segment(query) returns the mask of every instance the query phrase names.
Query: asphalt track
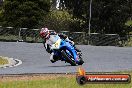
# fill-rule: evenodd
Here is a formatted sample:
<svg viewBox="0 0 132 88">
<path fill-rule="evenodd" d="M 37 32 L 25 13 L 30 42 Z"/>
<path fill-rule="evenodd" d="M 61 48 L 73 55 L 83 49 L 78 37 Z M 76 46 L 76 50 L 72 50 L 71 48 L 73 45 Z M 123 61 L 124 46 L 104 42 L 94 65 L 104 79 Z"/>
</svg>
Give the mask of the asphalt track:
<svg viewBox="0 0 132 88">
<path fill-rule="evenodd" d="M 16 42 L 0 42 L 0 56 L 6 56 L 12 58 L 18 59 L 22 61 L 22 64 L 18 66 L 14 67 L 4 68 L 0 68 L 0 74 L 15 74 L 34 73 L 64 73 L 77 72 L 78 66 L 71 66 L 67 63 L 65 63 L 61 61 L 59 61 L 55 63 L 54 64 L 49 61 L 50 54 L 47 53 L 43 47 L 43 44 L 41 43 L 34 43 Z M 132 47 L 123 47 L 105 46 L 99 46 L 81 45 L 76 46 L 81 49 L 83 54 L 83 58 L 85 62 L 83 65 L 83 68 L 88 72 L 110 72 L 117 71 L 132 70 Z"/>
</svg>

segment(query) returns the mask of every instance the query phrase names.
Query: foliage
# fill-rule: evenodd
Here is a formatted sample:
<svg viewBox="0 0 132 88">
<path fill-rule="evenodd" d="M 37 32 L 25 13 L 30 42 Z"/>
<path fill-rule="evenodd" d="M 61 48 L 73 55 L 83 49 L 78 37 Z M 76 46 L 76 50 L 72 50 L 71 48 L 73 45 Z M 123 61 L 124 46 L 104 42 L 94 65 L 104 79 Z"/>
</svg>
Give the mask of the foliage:
<svg viewBox="0 0 132 88">
<path fill-rule="evenodd" d="M 130 27 L 131 26 L 132 28 L 132 20 L 128 20 L 125 24 L 125 25 Z"/>
<path fill-rule="evenodd" d="M 62 11 L 56 10 L 55 9 L 55 0 L 9 0 L 5 0 L 4 2 L 3 9 L 4 10 L 0 11 L 0 25 L 2 21 L 3 26 L 25 27 L 30 28 L 38 28 L 43 26 L 47 26 L 51 29 L 59 31 L 60 30 L 79 31 L 83 31 L 87 32 L 88 31 L 89 21 L 89 9 L 90 0 L 60 0 L 60 7 Z M 128 24 L 129 23 L 125 23 L 132 18 L 132 1 L 130 0 L 109 0 L 111 1 L 105 0 L 92 0 L 92 11 L 91 28 L 91 32 L 108 33 L 117 33 L 121 35 L 125 35 L 129 30 L 126 24 Z M 54 7 L 51 8 L 51 3 L 52 5 L 54 1 Z"/>
<path fill-rule="evenodd" d="M 20 27 L 33 28 L 37 28 L 39 25 L 41 21 L 42 17 L 43 16 L 49 12 L 50 8 L 50 1 L 48 0 L 36 0 L 38 1 L 34 0 L 13 0 L 15 1 L 10 0 L 6 0 L 4 1 L 3 10 L 4 10 L 3 13 L 3 26 L 7 26 Z"/>
<path fill-rule="evenodd" d="M 109 33 L 114 33 L 123 34 L 125 30 L 125 34 L 127 32 L 125 24 L 126 21 L 131 18 L 132 12 L 132 1 L 130 0 L 109 0 L 111 1 L 105 0 L 91 0 L 93 1 L 92 4 L 92 17 L 91 24 L 92 32 Z M 85 25 L 84 23 L 83 28 L 87 29 L 89 24 L 89 11 L 90 7 L 89 9 L 90 0 L 60 0 L 66 2 L 64 3 L 66 7 L 71 14 L 73 14 L 74 18 L 81 19 L 86 22 L 85 23 Z M 87 31 L 86 29 L 85 31 Z"/>
<path fill-rule="evenodd" d="M 44 20 L 43 27 L 47 27 L 51 30 L 61 31 L 64 30 L 68 30 L 66 31 L 70 30 L 69 27 L 69 26 L 71 23 L 71 17 L 73 16 L 69 15 L 70 14 L 66 11 L 65 11 L 53 10 L 55 11 L 51 11 L 49 14 L 48 13 L 46 17 L 44 17 Z"/>
</svg>

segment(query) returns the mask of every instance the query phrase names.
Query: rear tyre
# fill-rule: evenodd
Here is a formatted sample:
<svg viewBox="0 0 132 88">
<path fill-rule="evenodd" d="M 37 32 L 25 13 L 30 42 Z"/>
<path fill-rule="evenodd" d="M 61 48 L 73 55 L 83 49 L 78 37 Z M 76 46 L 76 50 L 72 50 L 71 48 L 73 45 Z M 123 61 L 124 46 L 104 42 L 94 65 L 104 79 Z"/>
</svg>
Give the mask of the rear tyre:
<svg viewBox="0 0 132 88">
<path fill-rule="evenodd" d="M 78 65 L 82 65 L 84 62 L 82 59 L 78 64 Z"/>
<path fill-rule="evenodd" d="M 84 62 L 82 58 L 80 56 L 80 60 L 78 64 L 78 65 L 82 65 Z"/>
<path fill-rule="evenodd" d="M 71 59 L 73 58 L 69 58 L 67 54 L 63 49 L 61 52 L 63 56 L 66 60 L 67 62 L 71 64 L 71 66 L 76 66 L 76 62 Z"/>
</svg>

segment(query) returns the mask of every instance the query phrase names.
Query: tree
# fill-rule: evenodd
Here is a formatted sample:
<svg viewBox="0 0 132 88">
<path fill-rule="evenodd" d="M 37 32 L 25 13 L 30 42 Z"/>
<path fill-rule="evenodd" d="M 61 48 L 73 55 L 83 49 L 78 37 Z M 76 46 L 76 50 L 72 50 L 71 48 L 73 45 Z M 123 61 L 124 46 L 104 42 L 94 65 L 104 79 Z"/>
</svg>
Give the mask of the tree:
<svg viewBox="0 0 132 88">
<path fill-rule="evenodd" d="M 98 11 L 97 15 L 94 15 L 95 12 L 94 12 L 95 10 L 94 10 L 92 14 L 93 14 L 93 18 L 98 18 L 96 19 L 92 19 L 92 23 L 93 23 L 92 27 L 95 29 L 97 29 L 98 27 L 99 31 L 100 31 L 104 33 L 115 33 L 122 34 L 122 31 L 123 33 L 125 29 L 126 31 L 125 27 L 125 23 L 129 17 L 129 13 L 130 9 L 129 11 L 128 1 L 126 0 L 113 0 L 109 1 L 103 0 L 100 1 L 96 0 L 96 2 L 94 2 L 96 7 L 92 7 L 95 9 L 96 9 L 96 11 Z M 102 5 L 98 7 L 97 4 L 98 4 Z M 94 27 L 94 25 L 97 25 L 97 28 Z M 98 8 L 101 7 L 100 9 Z"/>
<path fill-rule="evenodd" d="M 50 8 L 50 0 L 12 0 L 14 1 L 10 0 L 5 0 L 4 2 L 3 9 L 4 9 L 3 13 L 3 17 L 4 21 L 3 22 L 3 26 L 7 26 L 20 27 L 32 28 L 36 28 L 41 25 L 42 20 L 43 16 L 44 16 L 49 12 Z"/>
<path fill-rule="evenodd" d="M 109 33 L 117 33 L 121 35 L 126 29 L 125 23 L 126 23 L 129 18 L 131 18 L 132 8 L 132 4 L 131 0 L 93 0 L 92 7 L 92 17 L 91 24 L 92 32 Z M 87 33 L 88 28 L 89 16 L 89 6 L 90 0 L 64 0 L 66 8 L 66 10 L 67 8 L 72 15 L 73 13 L 73 17 L 77 19 L 80 19 L 84 21 L 84 24 L 81 26 L 80 27 L 84 28 Z"/>
<path fill-rule="evenodd" d="M 55 10 L 53 11 L 52 11 L 49 13 L 48 14 L 45 18 L 44 16 L 44 21 L 43 25 L 44 27 L 48 27 L 50 30 L 54 30 L 58 32 L 61 31 L 67 31 L 71 30 L 69 26 L 72 22 L 71 16 L 72 17 L 67 11 L 63 11 Z"/>
</svg>

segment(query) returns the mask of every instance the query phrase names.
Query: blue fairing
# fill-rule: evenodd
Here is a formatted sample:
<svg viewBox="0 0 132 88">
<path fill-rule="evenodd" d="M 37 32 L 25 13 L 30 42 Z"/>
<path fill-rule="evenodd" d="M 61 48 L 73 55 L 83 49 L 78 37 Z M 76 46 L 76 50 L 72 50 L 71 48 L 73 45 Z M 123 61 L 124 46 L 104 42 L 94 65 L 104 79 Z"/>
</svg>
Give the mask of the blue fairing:
<svg viewBox="0 0 132 88">
<path fill-rule="evenodd" d="M 66 50 L 68 54 L 73 56 L 73 58 L 77 64 L 79 61 L 78 60 L 78 56 L 76 51 L 73 45 L 70 43 L 64 40 L 62 40 L 61 43 L 60 50 Z"/>
</svg>

